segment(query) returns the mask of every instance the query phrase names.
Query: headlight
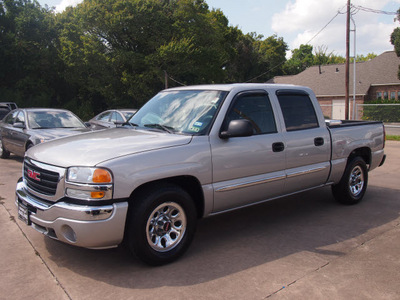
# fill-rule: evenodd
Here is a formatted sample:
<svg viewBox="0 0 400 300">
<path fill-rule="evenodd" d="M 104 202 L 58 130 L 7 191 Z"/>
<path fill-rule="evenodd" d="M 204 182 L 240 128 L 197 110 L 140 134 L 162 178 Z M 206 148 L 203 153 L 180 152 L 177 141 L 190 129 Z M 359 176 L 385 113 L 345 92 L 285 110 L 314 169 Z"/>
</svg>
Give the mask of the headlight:
<svg viewBox="0 0 400 300">
<path fill-rule="evenodd" d="M 52 138 L 38 137 L 35 139 L 35 145 L 38 144 L 43 143 L 50 140 Z"/>
<path fill-rule="evenodd" d="M 71 182 L 80 183 L 90 184 L 97 183 L 112 183 L 112 178 L 111 174 L 108 170 L 100 168 L 77 167 L 72 167 L 68 169 L 67 177 L 67 181 Z"/>
<path fill-rule="evenodd" d="M 107 200 L 112 199 L 112 183 L 113 181 L 111 172 L 107 170 L 102 168 L 80 167 L 72 167 L 68 169 L 66 179 L 66 189 L 65 193 L 68 197 L 85 200 Z"/>
</svg>

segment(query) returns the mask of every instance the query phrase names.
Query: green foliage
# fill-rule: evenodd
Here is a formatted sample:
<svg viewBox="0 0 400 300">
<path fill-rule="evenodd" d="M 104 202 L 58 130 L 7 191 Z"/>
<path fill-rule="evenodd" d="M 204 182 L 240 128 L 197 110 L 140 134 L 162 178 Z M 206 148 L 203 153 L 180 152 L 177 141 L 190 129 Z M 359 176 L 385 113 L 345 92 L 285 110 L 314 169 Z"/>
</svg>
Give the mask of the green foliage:
<svg viewBox="0 0 400 300">
<path fill-rule="evenodd" d="M 70 7 L 60 14 L 40 6 L 36 0 L 0 0 L 0 101 L 16 101 L 21 107 L 32 106 L 64 107 L 70 109 L 84 119 L 88 119 L 97 113 L 108 108 L 118 108 L 125 107 L 138 108 L 165 86 L 165 72 L 169 76 L 168 85 L 214 83 L 253 81 L 262 82 L 282 73 L 287 46 L 283 39 L 275 35 L 265 38 L 252 34 L 245 35 L 236 27 L 229 26 L 228 20 L 220 10 L 210 10 L 205 0 L 85 0 L 74 8 Z"/>
<path fill-rule="evenodd" d="M 400 122 L 400 101 L 390 100 L 376 100 L 367 103 L 370 104 L 377 104 L 370 106 L 363 106 L 363 114 L 362 119 L 365 120 L 377 121 L 390 122 Z M 398 104 L 396 105 L 389 105 L 391 104 Z"/>
<path fill-rule="evenodd" d="M 391 35 L 390 40 L 392 44 L 393 46 L 394 44 L 395 53 L 396 51 L 397 56 L 400 56 L 400 28 L 398 27 L 396 28 L 395 28 Z M 400 8 L 397 12 L 397 20 L 400 20 Z M 400 80 L 400 67 L 399 65 L 398 77 Z"/>
<path fill-rule="evenodd" d="M 284 67 L 285 73 L 286 74 L 290 75 L 297 74 L 303 71 L 308 67 L 312 66 L 314 63 L 314 57 L 312 52 L 313 50 L 313 46 L 309 45 L 305 45 L 303 44 L 297 49 L 292 50 L 292 56 L 286 63 Z"/>
<path fill-rule="evenodd" d="M 0 1 L 0 101 L 14 101 L 25 106 L 51 106 L 57 94 L 54 88 L 56 85 L 56 73 L 60 62 L 57 58 L 56 50 L 54 44 L 56 37 L 52 13 L 48 10 L 40 7 L 37 1 L 18 0 L 20 1 Z"/>
<path fill-rule="evenodd" d="M 386 140 L 399 141 L 400 141 L 400 136 L 398 135 L 386 135 Z"/>
<path fill-rule="evenodd" d="M 299 73 L 303 71 L 307 68 L 314 65 L 342 64 L 344 64 L 346 61 L 345 57 L 335 55 L 333 51 L 328 53 L 328 47 L 323 45 L 318 47 L 313 55 L 313 46 L 303 44 L 297 49 L 292 50 L 292 57 L 288 60 L 286 62 L 283 68 L 285 75 L 294 75 Z M 377 56 L 375 53 L 370 53 L 365 56 L 363 55 L 357 55 L 356 62 L 367 61 Z M 350 58 L 350 63 L 355 59 Z"/>
</svg>

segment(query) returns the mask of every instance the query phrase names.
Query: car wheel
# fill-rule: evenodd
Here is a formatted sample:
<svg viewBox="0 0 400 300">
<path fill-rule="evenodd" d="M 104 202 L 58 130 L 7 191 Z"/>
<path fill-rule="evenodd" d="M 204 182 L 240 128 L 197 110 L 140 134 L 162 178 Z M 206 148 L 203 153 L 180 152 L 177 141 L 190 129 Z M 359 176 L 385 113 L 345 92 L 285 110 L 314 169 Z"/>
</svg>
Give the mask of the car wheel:
<svg viewBox="0 0 400 300">
<path fill-rule="evenodd" d="M 9 157 L 10 156 L 10 152 L 5 149 L 1 138 L 0 140 L 0 157 L 3 159 L 5 159 Z"/>
<path fill-rule="evenodd" d="M 128 234 L 128 244 L 130 251 L 147 264 L 152 265 L 161 265 L 172 262 L 184 254 L 191 243 L 194 235 L 197 220 L 196 209 L 193 201 L 189 194 L 180 187 L 175 185 L 163 184 L 151 189 L 147 189 L 136 195 L 133 203 L 129 211 Z"/>
<path fill-rule="evenodd" d="M 357 203 L 361 201 L 365 193 L 367 188 L 368 178 L 368 173 L 366 164 L 364 160 L 360 157 L 354 157 L 348 164 L 346 168 L 343 176 L 340 182 L 336 185 L 332 186 L 332 191 L 334 196 L 337 201 L 343 204 L 352 205 Z"/>
</svg>

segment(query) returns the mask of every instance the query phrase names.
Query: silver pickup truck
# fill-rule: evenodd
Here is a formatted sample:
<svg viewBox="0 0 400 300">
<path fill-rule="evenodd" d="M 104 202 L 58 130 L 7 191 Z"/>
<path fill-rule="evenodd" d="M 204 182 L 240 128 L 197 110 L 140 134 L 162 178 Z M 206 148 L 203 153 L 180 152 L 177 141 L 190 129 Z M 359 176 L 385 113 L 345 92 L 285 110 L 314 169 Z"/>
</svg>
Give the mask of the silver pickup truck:
<svg viewBox="0 0 400 300">
<path fill-rule="evenodd" d="M 369 171 L 383 164 L 385 132 L 382 122 L 326 121 L 314 93 L 309 88 L 289 85 L 245 84 L 191 86 L 164 90 L 151 99 L 123 127 L 63 138 L 38 145 L 27 151 L 23 165 L 23 176 L 16 186 L 16 203 L 20 219 L 48 237 L 73 245 L 97 249 L 115 247 L 124 240 L 132 252 L 148 264 L 157 265 L 168 263 L 182 255 L 191 243 L 198 219 L 315 188 L 331 185 L 334 197 L 342 204 L 355 204 L 362 199 L 366 191 Z"/>
</svg>

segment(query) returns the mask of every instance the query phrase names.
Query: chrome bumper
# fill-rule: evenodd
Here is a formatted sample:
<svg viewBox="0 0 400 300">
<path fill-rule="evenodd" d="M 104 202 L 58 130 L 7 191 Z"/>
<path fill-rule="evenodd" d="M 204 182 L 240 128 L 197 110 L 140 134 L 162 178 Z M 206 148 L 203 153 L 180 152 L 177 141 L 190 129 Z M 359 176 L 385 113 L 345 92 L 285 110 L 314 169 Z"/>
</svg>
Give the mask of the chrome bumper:
<svg viewBox="0 0 400 300">
<path fill-rule="evenodd" d="M 90 206 L 78 205 L 61 202 L 50 204 L 30 195 L 26 192 L 24 182 L 18 182 L 16 189 L 16 204 L 19 210 L 21 206 L 27 211 L 27 224 L 31 226 L 38 231 L 51 238 L 56 239 L 69 244 L 87 248 L 107 248 L 114 247 L 121 243 L 123 238 L 126 218 L 128 207 L 128 202 L 115 203 L 111 205 L 97 206 Z"/>
</svg>

